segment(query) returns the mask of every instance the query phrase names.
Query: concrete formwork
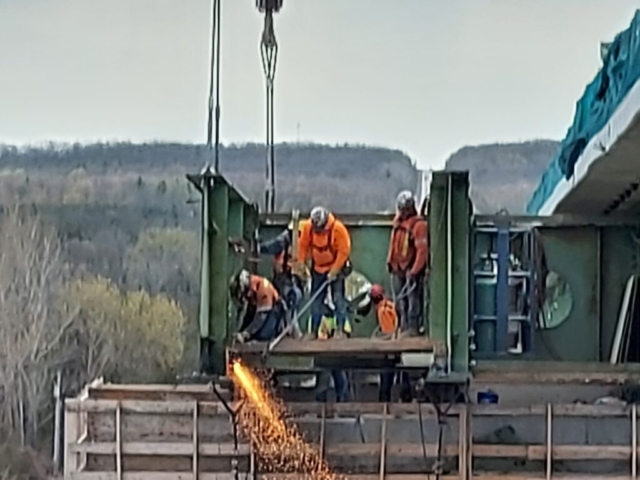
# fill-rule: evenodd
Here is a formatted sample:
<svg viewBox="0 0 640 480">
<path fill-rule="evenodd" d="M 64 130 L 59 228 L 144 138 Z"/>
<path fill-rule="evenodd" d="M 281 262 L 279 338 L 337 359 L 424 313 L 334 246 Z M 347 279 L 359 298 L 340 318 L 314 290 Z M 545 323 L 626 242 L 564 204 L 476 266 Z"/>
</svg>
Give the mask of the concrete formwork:
<svg viewBox="0 0 640 480">
<path fill-rule="evenodd" d="M 635 406 L 603 406 L 560 404 L 540 404 L 524 406 L 465 405 L 441 406 L 442 416 L 430 404 L 347 403 L 343 404 L 290 403 L 286 420 L 296 424 L 306 440 L 315 446 L 334 471 L 352 478 L 395 478 L 408 480 L 437 471 L 452 478 L 467 479 L 474 477 L 492 478 L 499 475 L 522 479 L 574 475 L 584 478 L 586 473 L 634 478 L 637 472 L 637 410 Z M 65 478 L 80 480 L 134 480 L 233 479 L 237 470 L 239 478 L 303 478 L 282 472 L 264 472 L 251 446 L 242 439 L 235 445 L 231 418 L 208 386 L 182 387 L 149 393 L 151 400 L 144 400 L 145 388 L 111 386 L 106 394 L 99 387 L 81 398 L 67 400 L 66 406 Z"/>
</svg>

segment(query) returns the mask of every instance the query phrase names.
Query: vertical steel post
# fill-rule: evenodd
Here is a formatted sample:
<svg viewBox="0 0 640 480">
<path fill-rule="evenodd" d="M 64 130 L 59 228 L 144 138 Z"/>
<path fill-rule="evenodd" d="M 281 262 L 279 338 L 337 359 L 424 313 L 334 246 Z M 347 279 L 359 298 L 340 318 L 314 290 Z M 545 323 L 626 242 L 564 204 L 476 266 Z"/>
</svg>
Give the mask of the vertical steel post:
<svg viewBox="0 0 640 480">
<path fill-rule="evenodd" d="M 509 274 L 510 234 L 508 225 L 498 225 L 498 230 L 496 243 L 496 247 L 498 258 L 498 272 L 497 277 L 496 300 L 497 319 L 496 320 L 496 348 L 499 355 L 506 353 L 508 349 L 507 343 L 509 323 Z"/>
<path fill-rule="evenodd" d="M 434 172 L 431 183 L 428 219 L 429 223 L 431 272 L 429 277 L 429 334 L 432 339 L 442 341 L 452 347 L 449 356 L 451 363 L 450 368 L 459 373 L 467 372 L 469 365 L 469 291 L 471 206 L 469 198 L 469 178 L 467 172 Z"/>
<path fill-rule="evenodd" d="M 221 176 L 214 176 L 212 186 L 210 211 L 212 224 L 216 227 L 211 243 L 210 255 L 211 259 L 210 294 L 209 337 L 213 343 L 211 363 L 214 373 L 222 374 L 226 371 L 224 347 L 228 332 L 228 286 L 229 282 L 228 271 L 229 241 L 229 186 Z"/>
<path fill-rule="evenodd" d="M 471 267 L 471 220 L 472 210 L 469 195 L 470 182 L 468 172 L 451 172 L 451 200 L 452 218 L 451 232 L 452 256 L 451 260 L 452 266 L 451 270 L 453 277 L 451 283 L 452 287 L 451 322 L 452 367 L 455 372 L 464 373 L 468 372 L 469 362 L 470 301 Z"/>
<path fill-rule="evenodd" d="M 446 172 L 435 172 L 432 178 L 428 216 L 430 255 L 430 271 L 428 287 L 430 291 L 428 309 L 428 317 L 429 335 L 433 340 L 446 341 L 447 293 L 447 282 L 446 278 L 447 264 L 447 244 L 448 238 L 446 224 L 447 213 L 446 208 L 447 188 L 448 178 Z"/>
</svg>

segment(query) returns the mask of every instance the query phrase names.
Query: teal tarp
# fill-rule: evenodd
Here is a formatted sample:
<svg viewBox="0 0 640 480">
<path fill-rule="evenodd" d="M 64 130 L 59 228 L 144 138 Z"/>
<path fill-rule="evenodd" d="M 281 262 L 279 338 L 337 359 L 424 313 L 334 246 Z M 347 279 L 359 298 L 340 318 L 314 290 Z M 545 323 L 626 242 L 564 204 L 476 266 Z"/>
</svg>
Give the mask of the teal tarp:
<svg viewBox="0 0 640 480">
<path fill-rule="evenodd" d="M 545 172 L 527 207 L 527 213 L 537 214 L 562 178 L 570 179 L 574 172 L 575 165 L 590 140 L 604 127 L 626 95 L 640 77 L 640 11 L 638 9 L 629 28 L 618 35 L 608 49 L 601 70 L 587 87 L 582 97 L 577 103 L 573 124 L 569 129 L 565 138 L 561 143 L 558 153 Z"/>
</svg>

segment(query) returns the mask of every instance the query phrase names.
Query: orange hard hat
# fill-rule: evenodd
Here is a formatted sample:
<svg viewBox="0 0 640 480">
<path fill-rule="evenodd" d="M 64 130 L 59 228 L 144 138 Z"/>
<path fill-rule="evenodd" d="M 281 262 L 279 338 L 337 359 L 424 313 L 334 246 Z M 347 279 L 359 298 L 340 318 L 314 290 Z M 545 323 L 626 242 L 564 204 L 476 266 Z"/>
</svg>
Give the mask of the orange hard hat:
<svg viewBox="0 0 640 480">
<path fill-rule="evenodd" d="M 373 284 L 370 290 L 370 295 L 373 301 L 381 301 L 384 296 L 384 290 L 382 286 L 378 284 Z"/>
</svg>

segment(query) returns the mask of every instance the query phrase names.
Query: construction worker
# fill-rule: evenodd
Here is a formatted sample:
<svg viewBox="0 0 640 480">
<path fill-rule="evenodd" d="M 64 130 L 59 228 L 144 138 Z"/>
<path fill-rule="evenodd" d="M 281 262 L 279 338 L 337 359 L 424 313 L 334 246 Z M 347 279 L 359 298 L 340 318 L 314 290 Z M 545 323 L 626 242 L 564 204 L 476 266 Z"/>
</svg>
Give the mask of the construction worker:
<svg viewBox="0 0 640 480">
<path fill-rule="evenodd" d="M 308 273 L 303 271 L 294 272 L 293 265 L 291 248 L 293 243 L 292 236 L 295 222 L 291 221 L 286 229 L 273 239 L 264 241 L 259 244 L 259 250 L 260 254 L 274 255 L 274 260 L 273 277 L 272 282 L 280 294 L 285 300 L 290 311 L 294 311 L 299 304 L 302 298 L 305 284 L 308 278 Z M 298 235 L 303 228 L 303 222 L 299 222 Z"/>
<path fill-rule="evenodd" d="M 348 378 L 345 371 L 340 369 L 333 369 L 329 370 L 322 370 L 317 374 L 316 387 L 316 402 L 327 402 L 328 392 L 330 385 L 330 379 L 333 378 L 336 397 L 336 402 L 345 402 L 349 400 L 349 387 Z M 318 330 L 318 338 L 323 340 L 334 337 L 336 332 L 336 317 L 335 308 L 330 298 L 327 298 L 323 306 L 323 314 L 320 326 Z M 350 321 L 346 320 L 343 330 L 345 336 L 350 336 L 351 330 Z"/>
<path fill-rule="evenodd" d="M 422 303 L 424 295 L 424 284 L 428 258 L 428 229 L 427 222 L 418 213 L 414 197 L 410 191 L 401 191 L 397 198 L 397 213 L 393 223 L 387 262 L 388 270 L 392 277 L 392 287 L 395 293 L 396 305 L 400 319 L 400 325 L 404 335 L 413 336 L 418 335 L 422 322 Z"/>
<path fill-rule="evenodd" d="M 370 294 L 371 300 L 376 310 L 376 315 L 378 322 L 378 329 L 379 335 L 384 337 L 389 338 L 396 332 L 397 326 L 397 316 L 395 307 L 392 301 L 385 297 L 383 286 L 377 284 L 371 285 Z"/>
<path fill-rule="evenodd" d="M 388 338 L 392 338 L 396 331 L 398 321 L 395 307 L 392 301 L 386 297 L 383 287 L 378 284 L 373 284 L 370 290 L 370 298 L 376 310 L 376 315 L 378 322 L 377 334 L 381 337 Z M 394 368 L 387 368 L 382 371 L 380 375 L 380 379 L 379 402 L 390 402 L 392 390 L 396 374 Z M 411 401 L 411 388 L 408 377 L 405 373 L 401 373 L 401 391 L 400 396 L 403 401 Z"/>
<path fill-rule="evenodd" d="M 317 336 L 322 318 L 325 295 L 318 291 L 330 288 L 332 299 L 335 306 L 336 324 L 335 338 L 343 337 L 347 311 L 347 305 L 345 297 L 345 279 L 350 273 L 351 268 L 349 258 L 351 247 L 351 240 L 347 228 L 331 213 L 325 207 L 317 206 L 311 212 L 310 221 L 304 223 L 301 230 L 298 248 L 298 260 L 297 269 L 301 269 L 307 260 L 311 260 L 311 295 L 314 300 L 311 308 L 312 330 L 311 336 Z"/>
<path fill-rule="evenodd" d="M 281 330 L 281 321 L 286 310 L 286 306 L 275 288 L 269 280 L 260 276 L 251 274 L 246 270 L 242 270 L 234 279 L 230 288 L 232 298 L 238 302 L 245 314 L 236 338 L 238 342 L 243 343 L 249 341 L 268 341 L 274 339 Z"/>
</svg>

